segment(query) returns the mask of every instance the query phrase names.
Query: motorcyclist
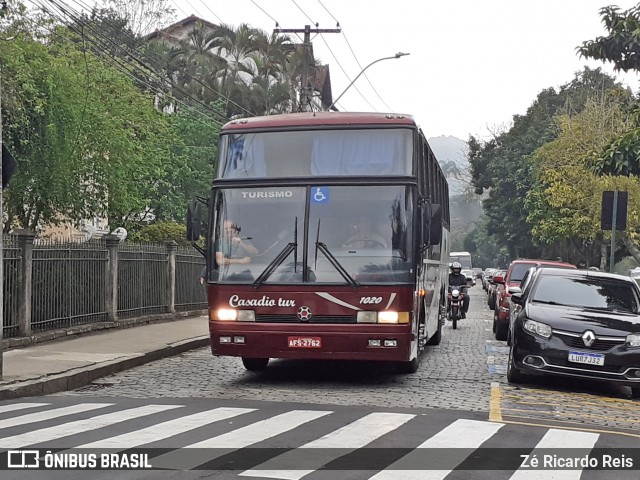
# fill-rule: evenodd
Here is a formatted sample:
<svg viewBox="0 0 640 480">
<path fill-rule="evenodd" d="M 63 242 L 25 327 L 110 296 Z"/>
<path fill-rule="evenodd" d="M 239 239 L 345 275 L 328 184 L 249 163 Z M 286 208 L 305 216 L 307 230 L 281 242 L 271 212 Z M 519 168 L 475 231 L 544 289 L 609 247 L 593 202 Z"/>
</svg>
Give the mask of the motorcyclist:
<svg viewBox="0 0 640 480">
<path fill-rule="evenodd" d="M 455 262 L 450 265 L 451 271 L 449 275 L 448 282 L 450 287 L 458 287 L 464 295 L 463 299 L 462 318 L 466 318 L 466 314 L 469 308 L 469 296 L 467 293 L 467 280 L 465 275 L 461 273 L 462 266 L 459 262 Z"/>
</svg>

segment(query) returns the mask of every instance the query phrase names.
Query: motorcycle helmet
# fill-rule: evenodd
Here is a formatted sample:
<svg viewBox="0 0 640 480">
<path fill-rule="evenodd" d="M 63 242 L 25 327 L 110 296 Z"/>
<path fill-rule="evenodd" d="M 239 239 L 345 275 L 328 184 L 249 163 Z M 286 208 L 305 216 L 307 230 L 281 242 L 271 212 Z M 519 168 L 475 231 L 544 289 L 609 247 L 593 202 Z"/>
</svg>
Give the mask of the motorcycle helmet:
<svg viewBox="0 0 640 480">
<path fill-rule="evenodd" d="M 452 273 L 457 275 L 461 273 L 462 267 L 462 266 L 459 262 L 455 262 L 451 264 L 450 268 Z"/>
</svg>

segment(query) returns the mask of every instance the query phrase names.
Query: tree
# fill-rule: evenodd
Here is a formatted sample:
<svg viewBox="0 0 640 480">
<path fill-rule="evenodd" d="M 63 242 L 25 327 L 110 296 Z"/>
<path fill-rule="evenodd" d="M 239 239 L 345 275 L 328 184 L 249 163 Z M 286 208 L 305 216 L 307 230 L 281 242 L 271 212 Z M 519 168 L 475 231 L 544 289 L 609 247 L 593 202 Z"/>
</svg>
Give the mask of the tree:
<svg viewBox="0 0 640 480">
<path fill-rule="evenodd" d="M 640 57 L 637 53 L 640 49 L 640 12 L 640 4 L 622 12 L 618 6 L 609 6 L 601 8 L 599 12 L 608 35 L 598 37 L 594 40 L 585 41 L 577 50 L 581 56 L 614 63 L 615 70 L 622 70 L 626 72 L 630 70 L 640 70 Z"/>
<path fill-rule="evenodd" d="M 173 128 L 167 117 L 153 108 L 153 98 L 137 89 L 130 77 L 103 64 L 90 53 L 79 51 L 74 44 L 62 38 L 54 39 L 48 47 L 25 36 L 10 42 L 0 42 L 0 56 L 3 60 L 4 83 L 3 102 L 5 121 L 4 140 L 18 159 L 20 167 L 6 196 L 7 228 L 14 226 L 37 229 L 42 225 L 92 218 L 97 215 L 108 217 L 112 226 L 138 220 L 160 191 L 171 192 L 175 186 L 161 181 L 174 171 L 175 161 L 166 145 L 181 145 L 179 129 Z M 210 180 L 211 167 L 204 171 Z"/>
<path fill-rule="evenodd" d="M 617 6 L 610 6 L 602 8 L 599 13 L 608 32 L 607 36 L 598 37 L 594 40 L 586 41 L 577 49 L 581 56 L 613 63 L 615 70 L 627 71 L 631 70 L 640 71 L 640 34 L 640 4 L 627 10 L 623 11 Z M 603 147 L 602 152 L 595 158 L 591 164 L 592 169 L 599 174 L 622 175 L 640 175 L 640 106 L 635 105 L 635 121 L 633 127 L 611 140 L 609 144 Z"/>
<path fill-rule="evenodd" d="M 640 184 L 636 178 L 597 176 L 589 169 L 589 163 L 595 152 L 599 152 L 611 139 L 627 129 L 630 119 L 619 99 L 621 95 L 629 96 L 628 92 L 615 90 L 607 95 L 588 101 L 582 113 L 573 116 L 565 115 L 556 118 L 559 137 L 536 150 L 532 156 L 535 176 L 534 187 L 527 197 L 528 221 L 533 225 L 532 234 L 535 240 L 542 244 L 551 245 L 566 244 L 569 248 L 562 256 L 574 262 L 585 261 L 591 264 L 601 264 L 594 259 L 601 256 L 604 237 L 600 230 L 600 200 L 603 191 L 614 185 L 617 189 L 629 191 L 632 198 L 640 198 L 634 195 L 640 192 Z M 636 208 L 629 208 L 628 232 L 633 232 L 638 225 Z"/>
<path fill-rule="evenodd" d="M 495 237 L 499 245 L 507 247 L 511 257 L 528 256 L 539 256 L 543 253 L 539 245 L 533 242 L 531 231 L 532 225 L 527 219 L 528 213 L 525 201 L 527 194 L 533 186 L 532 181 L 533 176 L 531 154 L 538 148 L 557 137 L 557 130 L 554 123 L 554 116 L 561 114 L 575 114 L 583 109 L 588 97 L 613 88 L 616 84 L 614 79 L 597 69 L 593 70 L 586 68 L 570 82 L 560 87 L 558 91 L 552 88 L 542 91 L 524 116 L 515 115 L 512 126 L 508 131 L 497 134 L 490 140 L 483 142 L 473 137 L 469 139 L 469 158 L 471 166 L 473 184 L 478 195 L 488 189 L 488 195 L 483 202 L 484 209 L 487 216 L 487 234 Z"/>
</svg>

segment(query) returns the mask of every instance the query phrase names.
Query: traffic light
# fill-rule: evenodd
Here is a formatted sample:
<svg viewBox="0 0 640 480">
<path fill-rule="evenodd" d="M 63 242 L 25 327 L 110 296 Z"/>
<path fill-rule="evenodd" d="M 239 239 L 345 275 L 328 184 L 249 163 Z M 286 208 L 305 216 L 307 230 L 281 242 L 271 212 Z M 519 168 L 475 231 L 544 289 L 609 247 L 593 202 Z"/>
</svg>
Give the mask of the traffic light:
<svg viewBox="0 0 640 480">
<path fill-rule="evenodd" d="M 17 168 L 17 163 L 16 161 L 4 144 L 2 146 L 2 189 L 5 189 L 8 185 L 11 178 L 15 172 Z"/>
</svg>

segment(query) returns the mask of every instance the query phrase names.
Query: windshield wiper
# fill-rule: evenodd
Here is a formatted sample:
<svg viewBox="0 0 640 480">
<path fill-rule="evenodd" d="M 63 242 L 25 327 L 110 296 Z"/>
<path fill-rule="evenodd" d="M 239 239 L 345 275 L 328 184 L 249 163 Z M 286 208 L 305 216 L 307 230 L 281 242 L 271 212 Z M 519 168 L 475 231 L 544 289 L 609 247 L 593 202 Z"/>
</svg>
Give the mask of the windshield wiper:
<svg viewBox="0 0 640 480">
<path fill-rule="evenodd" d="M 531 300 L 536 303 L 548 304 L 549 305 L 569 306 L 572 306 L 566 304 L 554 301 L 542 300 L 534 299 Z"/>
<path fill-rule="evenodd" d="M 258 277 L 251 285 L 255 288 L 261 286 L 286 259 L 294 251 L 294 272 L 297 268 L 297 217 L 295 218 L 294 233 L 294 241 L 287 244 L 275 258 L 269 263 Z"/>
<path fill-rule="evenodd" d="M 351 286 L 356 287 L 360 286 L 359 282 L 353 279 L 350 275 L 339 262 L 331 253 L 326 245 L 322 242 L 316 241 L 316 257 L 318 249 L 322 252 L 332 265 Z"/>
</svg>

